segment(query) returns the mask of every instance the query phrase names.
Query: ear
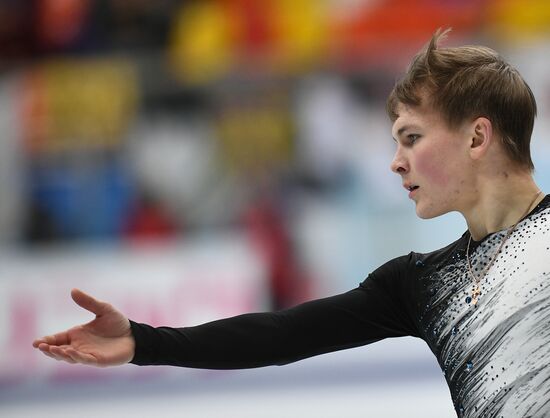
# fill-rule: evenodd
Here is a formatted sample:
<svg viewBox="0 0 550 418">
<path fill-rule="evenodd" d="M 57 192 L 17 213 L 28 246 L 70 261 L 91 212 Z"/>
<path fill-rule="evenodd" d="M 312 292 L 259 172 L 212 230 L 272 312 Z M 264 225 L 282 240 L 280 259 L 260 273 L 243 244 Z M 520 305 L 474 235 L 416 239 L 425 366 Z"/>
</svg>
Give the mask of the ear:
<svg viewBox="0 0 550 418">
<path fill-rule="evenodd" d="M 484 117 L 479 117 L 470 123 L 470 155 L 473 160 L 479 160 L 486 155 L 493 141 L 493 129 L 491 121 Z"/>
</svg>

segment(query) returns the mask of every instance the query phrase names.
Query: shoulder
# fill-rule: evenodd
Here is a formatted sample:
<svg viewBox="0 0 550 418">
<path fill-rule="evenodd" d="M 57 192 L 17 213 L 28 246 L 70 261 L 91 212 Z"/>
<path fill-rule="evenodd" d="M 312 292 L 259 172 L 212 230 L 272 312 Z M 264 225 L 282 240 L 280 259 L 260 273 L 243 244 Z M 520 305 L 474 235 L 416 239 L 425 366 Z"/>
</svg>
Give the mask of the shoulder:
<svg viewBox="0 0 550 418">
<path fill-rule="evenodd" d="M 397 257 L 387 262 L 371 272 L 367 278 L 363 283 L 366 283 L 369 279 L 382 282 L 389 281 L 393 282 L 405 280 L 408 281 L 412 280 L 419 275 L 421 275 L 430 270 L 436 269 L 460 251 L 464 249 L 467 242 L 467 231 L 461 237 L 446 246 L 431 252 L 424 253 L 412 251 L 408 254 Z"/>
</svg>

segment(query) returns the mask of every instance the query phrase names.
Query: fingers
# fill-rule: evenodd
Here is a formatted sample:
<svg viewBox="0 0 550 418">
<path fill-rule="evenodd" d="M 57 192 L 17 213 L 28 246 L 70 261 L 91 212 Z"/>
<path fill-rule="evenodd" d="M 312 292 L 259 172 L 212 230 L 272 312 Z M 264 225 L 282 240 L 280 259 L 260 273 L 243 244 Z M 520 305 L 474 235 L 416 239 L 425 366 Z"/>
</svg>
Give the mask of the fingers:
<svg viewBox="0 0 550 418">
<path fill-rule="evenodd" d="M 77 363 L 89 365 L 99 365 L 96 357 L 88 353 L 85 353 L 78 351 L 72 347 L 68 346 L 51 346 L 47 344 L 43 343 L 37 347 L 41 352 L 47 356 L 59 361 L 64 361 L 71 364 L 75 364 Z"/>
<path fill-rule="evenodd" d="M 59 361 L 63 361 L 62 359 L 54 355 L 48 351 L 45 350 L 41 350 L 43 354 L 49 357 Z"/>
<path fill-rule="evenodd" d="M 33 341 L 32 345 L 34 348 L 38 348 L 41 343 L 45 343 L 44 337 L 40 338 L 39 338 Z"/>
<path fill-rule="evenodd" d="M 94 298 L 78 289 L 72 289 L 71 296 L 75 303 L 87 310 L 99 316 L 103 314 L 106 310 L 109 305 Z"/>
<path fill-rule="evenodd" d="M 57 334 L 46 336 L 38 339 L 33 342 L 33 347 L 38 348 L 41 343 L 46 343 L 44 344 L 55 346 L 66 345 L 70 344 L 70 340 L 69 336 L 67 332 L 62 332 Z"/>
<path fill-rule="evenodd" d="M 45 343 L 41 343 L 37 348 L 44 354 L 47 356 L 59 361 L 64 361 L 73 364 L 77 362 L 73 359 L 65 353 L 65 349 L 57 346 L 51 346 Z"/>
<path fill-rule="evenodd" d="M 91 296 L 77 289 L 73 289 L 71 292 L 72 299 L 80 306 L 85 309 L 99 316 L 106 312 L 110 307 L 110 305 L 104 302 L 99 301 Z M 42 343 L 54 346 L 69 345 L 70 343 L 70 337 L 69 335 L 70 329 L 56 334 L 42 337 L 37 339 L 31 344 L 36 348 Z"/>
</svg>

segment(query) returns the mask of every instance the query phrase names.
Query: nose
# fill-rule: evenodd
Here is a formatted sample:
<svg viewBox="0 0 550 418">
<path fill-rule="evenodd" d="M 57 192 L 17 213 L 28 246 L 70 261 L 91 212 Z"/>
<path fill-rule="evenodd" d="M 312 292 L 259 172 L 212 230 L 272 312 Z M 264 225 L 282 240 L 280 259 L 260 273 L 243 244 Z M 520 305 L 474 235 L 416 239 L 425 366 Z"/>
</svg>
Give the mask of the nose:
<svg viewBox="0 0 550 418">
<path fill-rule="evenodd" d="M 396 152 L 392 161 L 390 165 L 390 168 L 394 173 L 399 174 L 404 174 L 408 172 L 409 168 L 408 163 L 400 150 L 400 146 Z"/>
</svg>

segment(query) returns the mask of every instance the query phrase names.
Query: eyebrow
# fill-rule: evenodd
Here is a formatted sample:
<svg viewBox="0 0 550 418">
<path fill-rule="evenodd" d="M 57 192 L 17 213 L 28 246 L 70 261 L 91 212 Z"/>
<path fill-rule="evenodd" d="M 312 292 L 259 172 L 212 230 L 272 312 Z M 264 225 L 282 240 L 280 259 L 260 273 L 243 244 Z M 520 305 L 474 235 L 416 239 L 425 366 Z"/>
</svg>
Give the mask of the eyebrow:
<svg viewBox="0 0 550 418">
<path fill-rule="evenodd" d="M 404 132 L 410 129 L 419 129 L 416 125 L 412 125 L 405 125 L 398 129 L 397 134 L 398 137 L 402 135 L 403 133 Z M 392 136 L 392 138 L 396 143 L 397 141 L 397 139 Z"/>
</svg>

